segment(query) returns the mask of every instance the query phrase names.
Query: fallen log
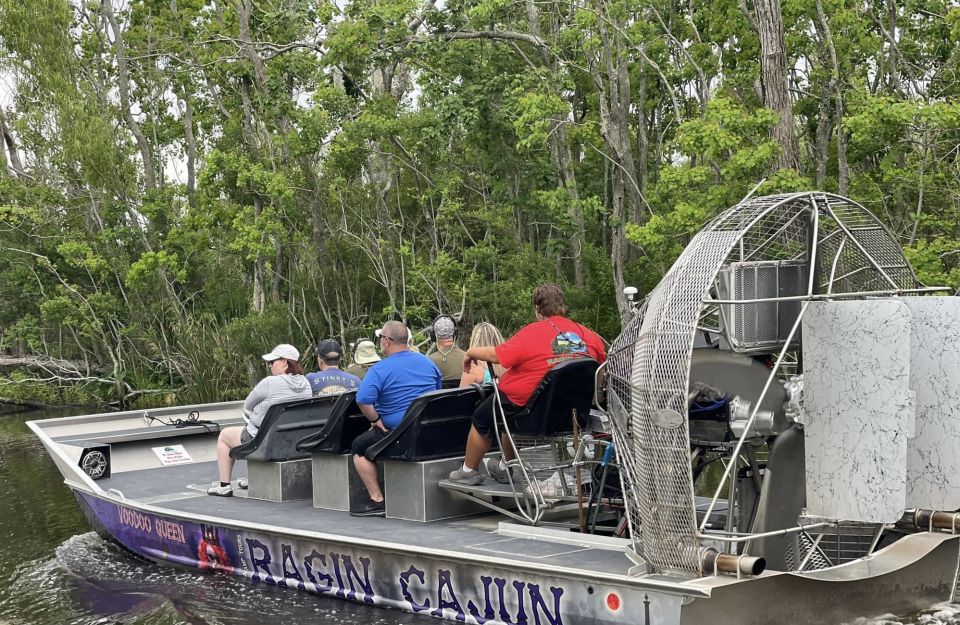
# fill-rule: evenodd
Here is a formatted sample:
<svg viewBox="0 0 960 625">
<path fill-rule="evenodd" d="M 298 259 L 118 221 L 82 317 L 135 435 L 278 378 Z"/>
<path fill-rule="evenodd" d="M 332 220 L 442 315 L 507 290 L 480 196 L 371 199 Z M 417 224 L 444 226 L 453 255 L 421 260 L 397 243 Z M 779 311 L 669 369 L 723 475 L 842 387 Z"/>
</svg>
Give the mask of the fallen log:
<svg viewBox="0 0 960 625">
<path fill-rule="evenodd" d="M 20 367 L 50 369 L 74 372 L 87 372 L 99 374 L 103 374 L 108 372 L 106 368 L 91 365 L 85 362 L 79 362 L 43 356 L 0 356 L 0 368 L 16 368 Z"/>
</svg>

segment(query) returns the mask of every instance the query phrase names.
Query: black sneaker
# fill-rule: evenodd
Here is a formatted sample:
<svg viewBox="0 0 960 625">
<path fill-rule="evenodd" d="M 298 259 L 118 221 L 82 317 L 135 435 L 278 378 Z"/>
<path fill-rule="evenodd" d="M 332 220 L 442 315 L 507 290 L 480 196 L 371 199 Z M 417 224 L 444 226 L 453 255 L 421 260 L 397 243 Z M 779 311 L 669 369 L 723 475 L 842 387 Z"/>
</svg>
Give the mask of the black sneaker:
<svg viewBox="0 0 960 625">
<path fill-rule="evenodd" d="M 381 516 L 385 516 L 385 501 L 376 502 L 370 501 L 357 511 L 351 511 L 351 516 L 364 517 Z"/>
</svg>

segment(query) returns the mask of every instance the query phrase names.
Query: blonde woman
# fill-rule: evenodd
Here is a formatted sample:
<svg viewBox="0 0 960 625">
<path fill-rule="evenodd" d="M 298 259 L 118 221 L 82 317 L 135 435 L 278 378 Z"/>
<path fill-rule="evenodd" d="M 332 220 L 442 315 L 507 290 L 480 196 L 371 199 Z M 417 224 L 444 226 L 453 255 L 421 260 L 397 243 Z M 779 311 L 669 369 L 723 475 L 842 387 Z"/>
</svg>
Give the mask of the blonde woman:
<svg viewBox="0 0 960 625">
<path fill-rule="evenodd" d="M 472 331 L 469 347 L 495 347 L 504 342 L 504 338 L 498 329 L 490 323 L 482 322 L 475 325 Z M 462 374 L 459 387 L 469 386 L 473 384 L 482 384 L 491 380 L 489 369 L 484 362 L 475 361 L 470 364 L 470 371 Z M 494 368 L 498 378 L 505 370 L 499 364 L 495 364 Z"/>
</svg>

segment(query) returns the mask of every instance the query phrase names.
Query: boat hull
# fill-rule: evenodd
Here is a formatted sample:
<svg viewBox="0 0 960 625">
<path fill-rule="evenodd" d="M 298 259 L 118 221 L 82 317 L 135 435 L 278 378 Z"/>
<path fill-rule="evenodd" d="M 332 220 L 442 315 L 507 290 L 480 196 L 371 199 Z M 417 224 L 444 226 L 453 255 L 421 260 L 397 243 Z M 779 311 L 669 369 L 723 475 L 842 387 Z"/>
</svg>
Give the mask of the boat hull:
<svg viewBox="0 0 960 625">
<path fill-rule="evenodd" d="M 253 582 L 281 586 L 380 607 L 386 607 L 479 625 L 582 625 L 598 624 L 678 625 L 684 593 L 672 593 L 489 567 L 430 557 L 413 557 L 401 550 L 370 550 L 235 527 L 200 523 L 187 519 L 147 512 L 76 489 L 76 498 L 90 523 L 100 535 L 114 541 L 136 555 L 153 561 L 243 577 Z"/>
<path fill-rule="evenodd" d="M 717 622 L 717 615 L 735 614 L 738 625 L 759 625 L 788 622 L 797 625 L 818 625 L 826 623 L 846 623 L 886 614 L 914 614 L 935 605 L 955 599 L 958 565 L 958 536 L 925 532 L 907 536 L 873 555 L 835 567 L 801 574 L 780 572 L 712 587 L 710 599 L 697 599 L 684 606 L 681 622 L 685 625 Z"/>
</svg>

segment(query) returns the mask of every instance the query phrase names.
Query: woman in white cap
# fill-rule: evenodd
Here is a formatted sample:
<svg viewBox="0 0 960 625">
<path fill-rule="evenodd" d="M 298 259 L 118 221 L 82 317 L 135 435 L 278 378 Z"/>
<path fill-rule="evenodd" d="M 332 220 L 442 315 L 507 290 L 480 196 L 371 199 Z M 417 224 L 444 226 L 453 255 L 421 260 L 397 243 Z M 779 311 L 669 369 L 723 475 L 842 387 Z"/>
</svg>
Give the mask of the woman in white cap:
<svg viewBox="0 0 960 625">
<path fill-rule="evenodd" d="M 303 375 L 304 371 L 299 362 L 299 351 L 290 344 L 280 344 L 262 358 L 269 363 L 271 374 L 260 381 L 245 399 L 243 409 L 248 422 L 245 427 L 230 427 L 222 430 L 218 438 L 217 455 L 219 482 L 208 489 L 207 494 L 218 496 L 232 496 L 233 491 L 230 481 L 235 460 L 230 456 L 231 449 L 254 438 L 264 417 L 271 406 L 281 402 L 312 397 L 311 385 Z M 239 478 L 237 484 L 238 488 L 245 489 L 248 485 L 246 478 Z"/>
</svg>

